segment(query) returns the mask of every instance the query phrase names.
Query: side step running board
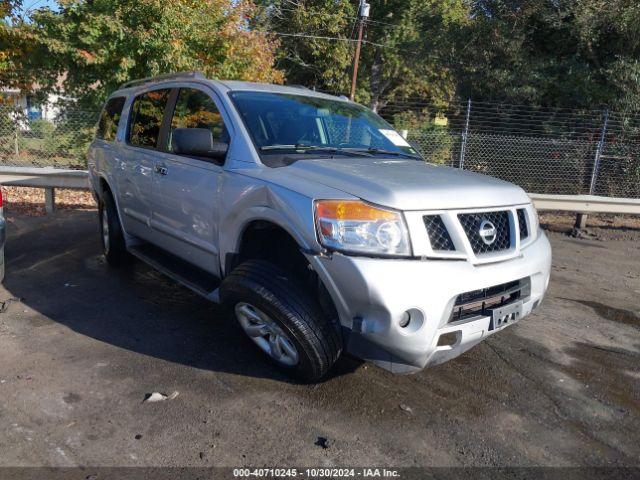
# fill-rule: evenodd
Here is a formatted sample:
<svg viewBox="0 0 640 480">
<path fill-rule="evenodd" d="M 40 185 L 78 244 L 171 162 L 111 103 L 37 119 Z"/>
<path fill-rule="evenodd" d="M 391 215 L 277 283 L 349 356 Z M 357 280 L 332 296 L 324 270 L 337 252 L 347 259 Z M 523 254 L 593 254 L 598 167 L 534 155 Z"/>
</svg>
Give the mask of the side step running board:
<svg viewBox="0 0 640 480">
<path fill-rule="evenodd" d="M 205 271 L 159 248 L 149 244 L 143 244 L 132 246 L 128 249 L 131 254 L 172 279 L 176 281 L 209 300 L 216 303 L 220 303 L 219 294 L 219 288 L 220 281 L 216 276 Z"/>
</svg>

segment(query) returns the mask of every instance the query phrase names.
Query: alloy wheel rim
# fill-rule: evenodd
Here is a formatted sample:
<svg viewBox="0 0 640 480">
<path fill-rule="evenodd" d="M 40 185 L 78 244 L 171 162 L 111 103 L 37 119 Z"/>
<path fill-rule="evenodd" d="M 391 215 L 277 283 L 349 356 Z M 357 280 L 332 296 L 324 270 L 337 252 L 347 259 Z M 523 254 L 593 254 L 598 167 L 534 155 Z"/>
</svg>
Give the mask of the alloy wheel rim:
<svg viewBox="0 0 640 480">
<path fill-rule="evenodd" d="M 277 323 L 265 313 L 256 307 L 248 303 L 240 302 L 235 307 L 236 316 L 240 324 L 245 332 L 258 347 L 277 362 L 287 366 L 293 366 L 297 364 L 299 360 L 299 355 L 295 346 L 289 337 Z"/>
</svg>

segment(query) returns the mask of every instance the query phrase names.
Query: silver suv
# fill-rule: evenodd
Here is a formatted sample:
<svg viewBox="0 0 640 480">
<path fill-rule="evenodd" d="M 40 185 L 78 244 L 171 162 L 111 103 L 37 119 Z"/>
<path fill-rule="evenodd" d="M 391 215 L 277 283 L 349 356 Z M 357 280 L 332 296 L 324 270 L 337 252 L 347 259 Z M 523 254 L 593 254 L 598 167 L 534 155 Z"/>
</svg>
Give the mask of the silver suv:
<svg viewBox="0 0 640 480">
<path fill-rule="evenodd" d="M 186 73 L 129 82 L 110 96 L 103 110 L 88 159 L 92 188 L 98 203 L 104 253 L 109 264 L 118 267 L 137 257 L 214 302 L 228 306 L 249 338 L 279 367 L 307 381 L 317 381 L 327 374 L 343 350 L 394 372 L 409 373 L 452 359 L 490 335 L 521 319 L 539 305 L 548 286 L 551 252 L 530 200 L 521 188 L 495 178 L 430 164 L 393 128 L 372 111 L 347 100 L 301 88 L 206 79 L 199 73 Z"/>
</svg>

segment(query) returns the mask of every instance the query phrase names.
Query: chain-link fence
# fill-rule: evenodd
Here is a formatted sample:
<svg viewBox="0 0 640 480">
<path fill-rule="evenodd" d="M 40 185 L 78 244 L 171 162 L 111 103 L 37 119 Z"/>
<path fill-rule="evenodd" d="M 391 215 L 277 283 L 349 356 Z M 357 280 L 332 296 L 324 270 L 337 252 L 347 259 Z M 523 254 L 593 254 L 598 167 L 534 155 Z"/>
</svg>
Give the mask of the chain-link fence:
<svg viewBox="0 0 640 480">
<path fill-rule="evenodd" d="M 443 107 L 417 102 L 394 103 L 387 106 L 379 112 L 405 134 L 428 161 L 495 176 L 516 183 L 531 193 L 586 194 L 634 198 L 640 198 L 640 115 L 615 112 L 536 108 L 525 106 L 470 102 Z M 30 118 L 20 110 L 0 106 L 0 165 L 41 167 L 86 168 L 86 150 L 93 134 L 97 113 L 65 108 L 52 120 Z"/>
<path fill-rule="evenodd" d="M 606 111 L 581 111 L 565 109 L 545 109 L 513 105 L 501 105 L 470 101 L 464 104 L 450 105 L 444 108 L 418 103 L 391 104 L 379 113 L 396 125 L 429 161 L 498 177 L 517 184 L 530 193 L 587 194 L 617 197 L 640 198 L 640 116 Z"/>
<path fill-rule="evenodd" d="M 6 106 L 0 106 L 0 165 L 5 166 L 38 167 L 50 167 L 82 169 L 86 168 L 86 151 L 94 132 L 94 127 L 97 117 L 95 113 L 72 109 L 63 109 L 51 120 L 40 118 L 30 118 L 27 112 L 18 108 Z"/>
</svg>

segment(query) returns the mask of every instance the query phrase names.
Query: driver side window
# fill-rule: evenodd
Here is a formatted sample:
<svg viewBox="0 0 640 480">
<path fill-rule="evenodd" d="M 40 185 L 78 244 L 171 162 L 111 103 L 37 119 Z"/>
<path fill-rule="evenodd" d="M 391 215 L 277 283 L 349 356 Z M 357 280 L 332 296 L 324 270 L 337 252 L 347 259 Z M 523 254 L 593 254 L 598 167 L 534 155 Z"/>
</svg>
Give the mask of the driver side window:
<svg viewBox="0 0 640 480">
<path fill-rule="evenodd" d="M 167 150 L 172 152 L 172 134 L 175 129 L 182 128 L 200 128 L 210 130 L 213 136 L 213 142 L 229 143 L 229 137 L 225 126 L 219 111 L 214 102 L 209 95 L 202 91 L 194 89 L 182 88 L 179 92 L 173 114 L 167 141 Z"/>
</svg>

